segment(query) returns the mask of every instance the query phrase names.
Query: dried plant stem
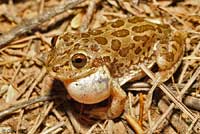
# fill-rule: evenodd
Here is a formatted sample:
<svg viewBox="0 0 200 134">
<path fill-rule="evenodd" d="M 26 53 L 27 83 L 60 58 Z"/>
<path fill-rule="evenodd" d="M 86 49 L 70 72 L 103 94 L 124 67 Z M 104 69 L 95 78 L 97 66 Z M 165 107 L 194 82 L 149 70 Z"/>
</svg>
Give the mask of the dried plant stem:
<svg viewBox="0 0 200 134">
<path fill-rule="evenodd" d="M 167 86 L 162 83 L 159 85 L 158 85 L 160 88 L 172 101 L 185 113 L 193 120 L 195 119 L 194 115 L 193 114 L 180 100 L 169 90 Z M 152 73 L 145 65 L 141 64 L 140 66 L 151 79 L 155 81 L 156 79 Z"/>
<path fill-rule="evenodd" d="M 39 15 L 38 17 L 28 20 L 26 20 L 21 24 L 16 27 L 10 31 L 6 33 L 1 36 L 0 37 L 0 48 L 1 48 L 15 38 L 20 35 L 26 33 L 26 32 L 31 30 L 41 24 L 45 22 L 51 18 L 61 13 L 62 13 L 67 10 L 76 6 L 80 3 L 84 1 L 84 0 L 69 0 L 64 3 L 55 7 L 51 8 L 48 10 L 44 11 L 44 13 Z"/>
<path fill-rule="evenodd" d="M 156 122 L 156 123 L 151 126 L 151 132 L 154 132 L 157 128 L 164 120 L 169 114 L 174 107 L 175 105 L 173 102 L 168 108 Z"/>
<path fill-rule="evenodd" d="M 190 64 L 191 66 L 195 61 L 196 60 L 192 60 L 185 63 L 187 64 L 184 65 L 181 73 L 178 81 L 178 84 L 181 84 L 184 78 L 184 75 Z M 190 56 L 195 56 L 195 54 L 199 51 L 200 47 L 200 43 L 198 43 L 198 44 L 194 49 L 194 50 L 191 54 Z"/>
<path fill-rule="evenodd" d="M 55 103 L 51 102 L 49 104 L 44 106 L 46 110 L 45 111 L 44 113 L 38 115 L 37 119 L 36 120 L 38 119 L 38 121 L 35 121 L 35 123 L 31 130 L 27 133 L 29 134 L 33 134 L 37 132 L 36 131 L 42 123 L 44 120 L 48 115 L 54 104 Z M 47 109 L 46 107 L 47 105 Z"/>
<path fill-rule="evenodd" d="M 160 118 L 157 122 L 156 120 L 156 124 L 153 125 L 151 129 L 152 132 L 156 130 L 156 129 L 166 117 L 174 107 L 175 106 L 174 104 L 175 102 L 178 107 L 179 105 L 179 107 L 183 112 L 187 113 L 188 116 L 193 120 L 195 120 L 196 119 L 189 109 L 186 107 L 185 106 L 181 101 L 177 100 L 175 96 L 173 96 L 173 94 L 169 96 L 171 100 L 173 97 L 173 101 L 174 103 L 170 105 L 168 109 L 166 111 Z M 196 71 L 192 77 L 181 91 L 179 96 L 177 97 L 181 99 L 184 94 L 191 85 L 195 80 L 199 74 L 200 72 L 200 66 Z M 167 86 L 162 86 L 162 85 L 161 83 L 160 87 L 163 91 L 163 88 L 167 88 L 165 87 Z M 144 70 L 147 70 L 145 69 L 147 68 L 142 65 L 142 69 L 143 68 L 146 68 L 142 70 L 146 71 Z M 164 89 L 164 92 L 168 92 L 170 90 L 166 90 Z M 149 76 L 151 77 L 150 74 Z M 171 94 L 170 92 L 169 94 Z"/>
<path fill-rule="evenodd" d="M 72 111 L 71 107 L 69 110 L 68 108 L 67 114 L 69 118 L 70 122 L 71 120 L 72 125 L 74 128 L 76 133 L 85 133 L 85 130 L 84 129 L 78 121 L 77 121 L 72 112 Z"/>
<path fill-rule="evenodd" d="M 144 134 L 144 132 L 140 126 L 134 118 L 129 115 L 125 115 L 125 117 L 127 121 L 135 131 L 137 134 Z"/>
<path fill-rule="evenodd" d="M 95 0 L 91 0 L 89 3 L 89 4 L 86 15 L 84 16 L 83 20 L 84 24 L 83 22 L 82 25 L 80 29 L 81 32 L 83 32 L 87 31 L 88 27 L 89 24 L 91 20 L 93 15 L 96 8 L 96 1 Z"/>
<path fill-rule="evenodd" d="M 184 104 L 189 107 L 194 109 L 200 111 L 200 98 L 191 96 L 186 96 L 184 99 Z"/>
<path fill-rule="evenodd" d="M 168 100 L 166 96 L 165 96 L 159 101 L 158 105 L 159 109 L 162 113 L 167 114 L 164 116 L 166 117 L 162 119 L 165 120 L 161 122 L 162 126 L 160 125 L 159 124 L 159 129 L 160 127 L 163 128 L 169 125 L 169 122 L 173 127 L 173 128 L 177 130 L 177 132 L 179 132 L 183 134 L 186 133 L 187 129 L 188 129 L 188 125 L 186 124 L 184 120 L 180 119 L 180 115 L 172 110 L 174 105 L 173 105 L 169 108 L 167 101 Z M 167 113 L 166 111 L 167 109 Z M 157 121 L 156 122 L 157 124 Z"/>
<path fill-rule="evenodd" d="M 51 127 L 43 132 L 39 133 L 42 134 L 48 134 L 59 128 L 66 125 L 64 124 L 67 123 L 63 121 L 61 122 L 60 122 L 57 124 Z"/>
<path fill-rule="evenodd" d="M 139 119 L 138 123 L 142 128 L 143 117 L 144 119 L 143 115 L 144 117 L 143 113 L 144 115 L 143 111 L 144 113 L 144 101 L 143 94 L 141 93 L 139 93 L 140 107 L 139 115 Z"/>
<path fill-rule="evenodd" d="M 41 96 L 35 99 L 31 99 L 27 101 L 19 103 L 20 104 L 15 104 L 12 106 L 8 108 L 1 111 L 0 114 L 0 119 L 2 119 L 6 116 L 13 113 L 14 112 L 22 108 L 26 108 L 24 107 L 40 102 L 42 102 L 54 99 L 57 97 L 55 96 Z"/>
</svg>

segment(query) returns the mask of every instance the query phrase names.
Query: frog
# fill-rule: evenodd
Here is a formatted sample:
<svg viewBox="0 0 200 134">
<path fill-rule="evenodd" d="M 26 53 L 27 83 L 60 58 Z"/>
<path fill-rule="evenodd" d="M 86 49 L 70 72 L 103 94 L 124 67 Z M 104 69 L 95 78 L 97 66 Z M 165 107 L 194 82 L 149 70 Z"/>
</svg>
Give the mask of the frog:
<svg viewBox="0 0 200 134">
<path fill-rule="evenodd" d="M 120 18 L 115 21 L 107 23 L 98 28 L 92 29 L 86 32 L 72 33 L 66 32 L 56 38 L 54 45 L 48 54 L 46 64 L 47 69 L 52 76 L 62 81 L 70 97 L 74 100 L 82 104 L 92 105 L 97 104 L 109 98 L 110 98 L 110 103 L 106 108 L 102 107 L 87 111 L 91 116 L 100 119 L 113 119 L 118 117 L 123 113 L 125 104 L 127 97 L 126 93 L 122 88 L 123 85 L 131 81 L 131 82 L 139 80 L 145 76 L 145 74 L 142 70 L 139 65 L 144 64 L 147 68 L 152 69 L 156 66 L 158 68 L 155 74 L 156 78 L 159 78 L 160 82 L 165 82 L 175 73 L 181 62 L 185 49 L 185 33 L 178 30 L 174 30 L 168 24 L 160 24 L 154 23 L 143 17 L 135 17 Z"/>
</svg>

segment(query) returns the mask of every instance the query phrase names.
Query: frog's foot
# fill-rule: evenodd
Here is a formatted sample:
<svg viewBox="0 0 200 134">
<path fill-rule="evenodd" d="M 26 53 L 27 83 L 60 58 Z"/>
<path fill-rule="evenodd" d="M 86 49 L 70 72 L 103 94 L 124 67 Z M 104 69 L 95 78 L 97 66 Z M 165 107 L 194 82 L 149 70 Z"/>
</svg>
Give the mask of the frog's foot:
<svg viewBox="0 0 200 134">
<path fill-rule="evenodd" d="M 94 109 L 88 112 L 89 116 L 93 118 L 96 118 L 104 120 L 105 119 L 113 119 L 119 116 L 123 112 L 125 104 L 126 97 L 126 93 L 123 90 L 116 81 L 112 82 L 111 97 L 111 103 L 110 105 L 106 107 L 102 107 Z"/>
<path fill-rule="evenodd" d="M 186 34 L 184 33 L 178 32 L 174 32 L 172 36 L 169 37 L 171 37 L 168 41 L 164 40 L 165 41 L 160 41 L 158 45 L 156 47 L 156 62 L 159 68 L 159 70 L 156 74 L 156 77 L 159 78 L 160 78 L 161 82 L 163 82 L 169 79 L 177 69 L 181 62 L 181 58 L 183 57 L 185 46 L 185 42 Z"/>
</svg>

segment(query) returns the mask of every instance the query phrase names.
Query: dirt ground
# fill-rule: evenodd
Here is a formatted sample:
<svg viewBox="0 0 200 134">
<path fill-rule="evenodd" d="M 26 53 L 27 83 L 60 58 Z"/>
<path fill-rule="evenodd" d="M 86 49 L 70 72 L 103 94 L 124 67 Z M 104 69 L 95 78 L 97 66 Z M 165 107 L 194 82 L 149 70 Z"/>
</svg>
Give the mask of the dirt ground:
<svg viewBox="0 0 200 134">
<path fill-rule="evenodd" d="M 200 134 L 200 36 L 200 0 L 100 0 L 0 0 L 0 134 L 14 133 L 21 134 L 72 134 L 76 133 L 91 134 L 140 134 L 144 133 L 165 134 Z M 146 88 L 137 88 L 132 85 L 125 88 L 128 97 L 126 103 L 123 114 L 119 117 L 113 120 L 91 120 L 83 119 L 80 111 L 74 110 L 74 102 L 68 99 L 66 90 L 61 82 L 49 75 L 43 63 L 39 60 L 41 56 L 51 50 L 52 42 L 52 38 L 66 32 L 84 32 L 99 27 L 108 22 L 114 21 L 118 18 L 130 17 L 135 16 L 144 17 L 151 20 L 156 23 L 169 25 L 174 30 L 179 30 L 187 33 L 185 53 L 180 66 L 174 75 L 167 82 L 156 85 L 156 82 L 149 83 L 153 79 L 147 76 L 139 82 L 148 83 Z M 156 86 L 155 91 L 149 89 Z M 147 109 L 145 106 L 150 103 Z"/>
</svg>

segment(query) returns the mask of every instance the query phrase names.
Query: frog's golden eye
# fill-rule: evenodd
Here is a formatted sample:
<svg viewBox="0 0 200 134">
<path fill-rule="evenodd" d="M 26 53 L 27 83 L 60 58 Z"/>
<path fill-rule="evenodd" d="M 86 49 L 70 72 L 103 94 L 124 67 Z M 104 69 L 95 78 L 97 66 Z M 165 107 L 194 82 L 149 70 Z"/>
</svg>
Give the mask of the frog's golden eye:
<svg viewBox="0 0 200 134">
<path fill-rule="evenodd" d="M 72 64 L 74 67 L 79 69 L 85 66 L 87 62 L 87 58 L 86 55 L 85 55 L 81 53 L 76 53 L 78 54 L 73 55 L 71 59 L 72 63 Z"/>
</svg>

